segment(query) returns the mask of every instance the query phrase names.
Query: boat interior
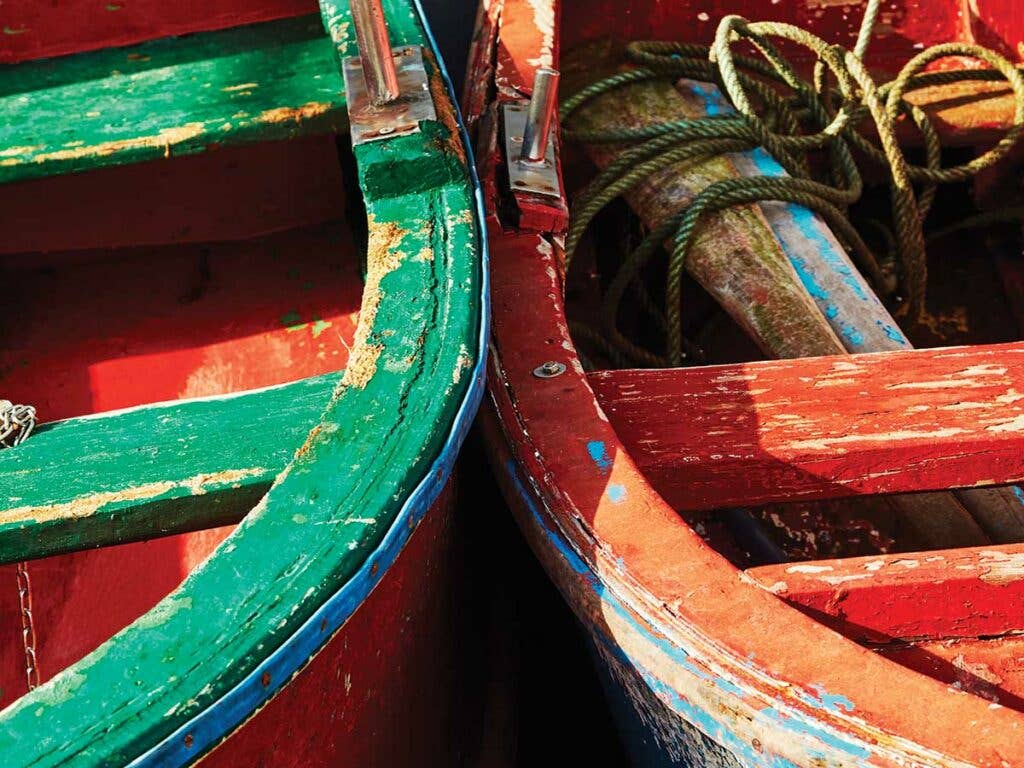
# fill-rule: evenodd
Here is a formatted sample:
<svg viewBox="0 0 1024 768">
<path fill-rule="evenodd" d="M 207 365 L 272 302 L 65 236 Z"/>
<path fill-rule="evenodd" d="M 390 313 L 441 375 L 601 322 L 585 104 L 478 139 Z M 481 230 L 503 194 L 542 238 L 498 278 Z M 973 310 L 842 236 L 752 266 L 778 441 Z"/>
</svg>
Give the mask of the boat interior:
<svg viewBox="0 0 1024 768">
<path fill-rule="evenodd" d="M 193 482 L 163 514 L 184 534 L 152 529 L 149 540 L 120 544 L 55 537 L 25 565 L 14 562 L 34 545 L 9 525 L 0 580 L 0 707 L 72 664 L 155 605 L 208 556 L 265 491 L 320 418 L 353 346 L 363 287 L 366 222 L 349 142 L 341 76 L 314 2 L 218 0 L 212 3 L 112 3 L 97 13 L 92 3 L 7 2 L 0 71 L 0 201 L 6 232 L 0 251 L 5 296 L 0 349 L 0 389 L 7 400 L 34 406 L 41 424 L 16 453 L 37 468 L 29 474 L 8 462 L 0 471 L 6 496 L 17 499 L 20 483 L 56 488 L 51 507 L 55 516 L 88 517 L 91 509 L 72 506 L 84 494 L 129 510 L 164 492 L 160 476 L 132 478 L 134 456 L 144 451 L 176 461 L 176 447 L 203 440 L 214 447 L 191 458 Z M 153 444 L 133 446 L 133 414 L 146 406 L 181 399 L 210 404 L 210 410 L 187 415 L 165 405 L 167 430 Z M 253 407 L 239 407 L 230 421 L 215 417 L 218 399 L 243 391 Z M 274 387 L 308 378 L 309 386 L 287 403 L 273 403 Z M 214 486 L 249 489 L 247 503 L 224 506 Z M 121 470 L 99 460 L 105 448 L 123 451 Z M 264 467 L 256 476 L 229 477 L 232 466 Z M 3 516 L 17 518 L 16 500 Z"/>
<path fill-rule="evenodd" d="M 623 446 L 654 488 L 701 537 L 749 579 L 826 625 L 885 657 L 1003 706 L 1024 711 L 1024 626 L 1019 611 L 1023 594 L 1013 582 L 1024 563 L 1024 529 L 1018 508 L 1024 496 L 1002 471 L 1000 440 L 1024 426 L 1017 403 L 1024 320 L 1023 153 L 1017 148 L 969 178 L 939 186 L 923 226 L 927 247 L 926 311 L 920 318 L 909 313 L 904 265 L 881 263 L 882 282 L 869 280 L 905 337 L 905 349 L 848 350 L 877 353 L 848 362 L 779 345 L 774 354 L 687 269 L 678 284 L 681 361 L 669 359 L 673 241 L 670 236 L 624 282 L 615 279 L 667 209 L 666 190 L 687 174 L 702 174 L 698 161 L 663 164 L 606 199 L 576 243 L 569 234 L 570 265 L 565 280 L 566 317 L 590 385 Z M 864 2 L 767 3 L 724 0 L 565 2 L 561 4 L 561 159 L 567 198 L 574 218 L 602 181 L 601 173 L 631 146 L 626 129 L 642 126 L 667 100 L 687 119 L 729 111 L 720 97 L 708 98 L 700 115 L 687 111 L 701 85 L 680 78 L 672 95 L 637 95 L 645 83 L 611 89 L 567 114 L 566 101 L 603 77 L 647 66 L 626 50 L 636 40 L 709 45 L 726 14 L 799 26 L 847 50 L 855 48 Z M 877 83 L 889 81 L 910 59 L 931 45 L 958 41 L 986 46 L 1019 68 L 1024 20 L 1015 0 L 948 1 L 883 3 L 864 62 Z M 996 144 L 1014 119 L 1014 91 L 1003 81 L 940 84 L 914 93 L 941 139 L 941 166 L 970 163 Z M 878 223 L 889 214 L 890 182 L 886 170 L 864 163 L 863 192 L 846 213 L 871 250 L 885 254 L 894 236 Z M 926 164 L 926 145 L 905 113 L 896 123 L 908 163 Z M 795 71 L 809 79 L 817 58 L 804 47 L 772 38 Z M 744 226 L 737 218 L 704 241 L 706 249 L 741 249 L 721 234 Z M 963 56 L 932 61 L 926 71 L 980 67 L 976 60 Z M 827 177 L 834 157 L 820 150 L 809 158 L 812 177 Z M 732 44 L 739 55 L 758 56 L 750 41 Z M 592 138 L 611 124 L 619 139 Z M 778 94 L 795 92 L 763 77 Z M 689 259 L 703 245 L 698 230 Z M 862 132 L 877 140 L 869 119 Z"/>
</svg>

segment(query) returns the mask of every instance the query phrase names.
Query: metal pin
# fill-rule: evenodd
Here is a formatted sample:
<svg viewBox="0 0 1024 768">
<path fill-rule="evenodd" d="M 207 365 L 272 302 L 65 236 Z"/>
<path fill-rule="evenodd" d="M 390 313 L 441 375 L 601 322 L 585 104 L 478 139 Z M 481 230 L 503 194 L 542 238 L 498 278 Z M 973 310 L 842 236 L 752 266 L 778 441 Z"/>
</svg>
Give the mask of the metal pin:
<svg viewBox="0 0 1024 768">
<path fill-rule="evenodd" d="M 351 10 L 367 92 L 373 105 L 378 107 L 396 100 L 401 93 L 391 47 L 389 42 L 388 31 L 382 7 L 381 0 L 351 0 Z"/>
<path fill-rule="evenodd" d="M 539 163 L 544 161 L 554 118 L 558 92 L 559 71 L 548 67 L 540 67 L 536 71 L 533 83 L 533 88 L 528 110 L 520 159 L 523 162 Z"/>
</svg>

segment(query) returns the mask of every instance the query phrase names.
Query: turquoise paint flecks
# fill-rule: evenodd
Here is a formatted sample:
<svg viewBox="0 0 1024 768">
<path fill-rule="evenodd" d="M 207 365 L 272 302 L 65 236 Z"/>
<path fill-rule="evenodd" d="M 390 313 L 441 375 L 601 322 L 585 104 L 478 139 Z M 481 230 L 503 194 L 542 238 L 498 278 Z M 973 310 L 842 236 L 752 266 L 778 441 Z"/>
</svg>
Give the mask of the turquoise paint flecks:
<svg viewBox="0 0 1024 768">
<path fill-rule="evenodd" d="M 1024 491 L 1018 486 L 1010 486 L 1013 493 L 1022 504 L 1024 504 Z"/>
<path fill-rule="evenodd" d="M 864 343 L 864 337 L 856 327 L 848 323 L 837 323 L 842 336 L 849 341 L 852 345 L 859 346 Z"/>
<path fill-rule="evenodd" d="M 831 694 L 826 691 L 823 685 L 819 684 L 812 684 L 810 687 L 817 695 L 819 699 L 825 706 L 833 711 L 838 712 L 843 709 L 846 713 L 854 711 L 854 705 L 846 696 Z"/>
<path fill-rule="evenodd" d="M 587 445 L 587 450 L 590 457 L 595 464 L 602 473 L 607 473 L 611 466 L 611 461 L 606 452 L 606 447 L 604 441 L 590 441 Z"/>
<path fill-rule="evenodd" d="M 620 503 L 625 500 L 627 493 L 625 487 L 619 484 L 610 484 L 606 490 L 606 494 L 610 501 L 614 503 Z"/>
<path fill-rule="evenodd" d="M 880 326 L 885 334 L 893 341 L 909 344 L 906 338 L 899 329 L 887 323 L 885 323 L 880 320 L 876 320 L 876 325 Z"/>
<path fill-rule="evenodd" d="M 815 724 L 793 718 L 773 707 L 769 707 L 760 711 L 776 723 L 785 723 L 787 730 L 811 737 L 832 748 L 846 751 L 850 743 L 838 735 L 826 729 Z M 870 757 L 870 751 L 863 745 L 856 756 L 865 759 Z"/>
<path fill-rule="evenodd" d="M 610 592 L 604 584 L 563 537 L 547 524 L 542 516 L 532 491 L 528 490 L 515 460 L 509 459 L 504 466 L 505 472 L 544 537 L 556 550 L 573 571 L 581 576 L 601 602 L 638 632 L 646 642 L 656 647 L 676 665 L 697 677 L 734 696 L 743 696 L 743 690 L 730 680 L 712 674 L 696 665 L 685 650 L 669 641 L 667 635 L 659 626 L 642 624 L 635 618 L 635 613 Z M 745 739 L 728 729 L 716 715 L 694 704 L 631 657 L 621 645 L 594 625 L 588 625 L 588 630 L 620 663 L 636 672 L 657 697 L 668 704 L 677 715 L 693 725 L 734 754 L 744 765 L 762 768 L 799 768 L 785 757 L 759 752 Z M 866 765 L 871 756 L 871 749 L 854 737 L 845 736 L 816 723 L 809 723 L 773 708 L 765 708 L 761 714 L 777 716 L 772 726 L 781 731 L 808 736 Z M 809 707 L 829 709 L 833 702 L 840 701 L 852 711 L 854 706 L 849 700 L 829 694 L 819 687 L 817 697 L 796 692 Z"/>
</svg>

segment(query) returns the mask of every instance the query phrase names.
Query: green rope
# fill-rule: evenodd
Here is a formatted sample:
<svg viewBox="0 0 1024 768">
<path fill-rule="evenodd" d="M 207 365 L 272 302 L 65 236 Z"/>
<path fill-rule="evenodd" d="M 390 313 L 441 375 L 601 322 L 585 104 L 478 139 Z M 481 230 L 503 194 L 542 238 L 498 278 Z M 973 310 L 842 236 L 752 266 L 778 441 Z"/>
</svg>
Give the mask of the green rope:
<svg viewBox="0 0 1024 768">
<path fill-rule="evenodd" d="M 881 1 L 869 0 L 853 52 L 843 49 L 791 24 L 749 21 L 734 15 L 723 17 L 711 46 L 662 42 L 638 42 L 627 45 L 626 58 L 633 67 L 588 86 L 560 105 L 566 137 L 581 142 L 623 144 L 627 148 L 589 184 L 574 203 L 566 245 L 566 267 L 591 220 L 609 203 L 654 174 L 680 163 L 695 165 L 721 155 L 763 147 L 787 171 L 788 177 L 743 177 L 711 183 L 689 205 L 660 223 L 623 262 L 605 295 L 602 311 L 602 342 L 591 332 L 584 338 L 614 363 L 650 366 L 682 365 L 688 354 L 681 321 L 682 279 L 688 255 L 705 216 L 730 207 L 766 201 L 781 201 L 802 205 L 819 214 L 851 251 L 855 261 L 882 293 L 896 290 L 896 276 L 884 269 L 847 217 L 847 208 L 861 197 L 863 186 L 854 151 L 886 170 L 890 188 L 892 229 L 882 233 L 891 250 L 882 263 L 897 265 L 906 300 L 903 310 L 911 320 L 924 320 L 927 267 L 923 227 L 939 184 L 964 181 L 1003 158 L 1017 142 L 1024 128 L 1024 76 L 1010 61 L 993 51 L 974 44 L 954 43 L 932 46 L 912 58 L 892 81 L 878 85 L 863 64 Z M 990 81 L 1002 78 L 1008 82 L 1016 99 L 1012 126 L 994 147 L 966 164 L 942 168 L 939 138 L 924 111 L 908 102 L 905 95 L 920 88 L 963 81 Z M 727 95 L 737 113 L 604 131 L 574 131 L 567 125 L 572 114 L 587 102 L 628 85 L 657 80 L 674 82 L 682 77 L 714 83 Z M 663 314 L 645 287 L 638 292 L 644 312 L 654 317 L 665 336 L 666 354 L 656 354 L 627 339 L 618 327 L 618 313 L 629 285 L 639 283 L 643 270 L 666 245 L 669 257 Z M 905 115 L 923 136 L 924 165 L 910 164 L 896 138 L 896 122 Z M 784 39 L 810 51 L 817 57 L 811 82 L 801 77 L 771 40 Z M 990 69 L 923 72 L 933 61 L 954 56 L 978 59 Z M 825 181 L 813 177 L 808 154 L 813 152 L 827 152 L 829 179 Z M 741 40 L 751 45 L 762 58 L 736 55 L 732 47 Z M 858 130 L 866 119 L 874 122 L 877 144 Z"/>
</svg>

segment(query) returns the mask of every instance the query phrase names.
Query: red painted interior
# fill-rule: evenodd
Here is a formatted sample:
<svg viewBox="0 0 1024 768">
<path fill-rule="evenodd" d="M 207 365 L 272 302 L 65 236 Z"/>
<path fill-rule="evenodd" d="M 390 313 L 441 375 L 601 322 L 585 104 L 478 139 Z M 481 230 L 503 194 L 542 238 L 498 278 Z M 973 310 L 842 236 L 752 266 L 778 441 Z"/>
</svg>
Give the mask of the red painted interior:
<svg viewBox="0 0 1024 768">
<path fill-rule="evenodd" d="M 836 357 L 806 358 L 678 369 L 600 371 L 590 375 L 590 383 L 621 440 L 660 495 L 679 510 L 712 510 L 730 506 L 844 497 L 854 495 L 911 492 L 1012 483 L 1024 479 L 1024 395 L 1024 343 L 1016 343 Z"/>
<path fill-rule="evenodd" d="M 398 558 L 362 606 L 298 676 L 225 743 L 201 763 L 212 768 L 251 766 L 286 768 L 346 765 L 385 766 L 449 766 L 463 764 L 477 736 L 468 712 L 480 702 L 461 697 L 475 688 L 465 680 L 464 655 L 454 638 L 471 637 L 470 617 L 464 610 L 467 585 L 456 567 L 457 516 L 453 511 L 454 497 L 450 483 Z"/>
<path fill-rule="evenodd" d="M 244 177 L 266 176 L 264 184 L 236 186 L 227 195 L 196 193 L 211 206 L 201 228 L 206 242 L 174 242 L 178 224 L 190 215 L 191 202 L 179 207 L 180 195 L 190 188 L 200 189 L 211 164 L 184 162 L 174 184 L 147 186 L 149 217 L 125 226 L 117 248 L 9 255 L 0 260 L 6 284 L 20 287 L 7 297 L 0 350 L 0 387 L 5 398 L 35 404 L 43 421 L 155 402 L 264 387 L 343 368 L 354 332 L 362 291 L 359 260 L 344 219 L 341 180 L 330 138 L 310 156 L 325 161 L 306 164 L 300 176 L 280 161 L 280 150 L 254 147 L 239 153 L 215 153 L 218 159 L 247 165 Z M 221 529 L 31 562 L 39 662 L 44 680 L 82 656 L 164 597 L 230 530 Z M 14 567 L 0 569 L 0 703 L 7 704 L 26 690 Z M 73 184 L 96 211 L 125 198 L 124 175 L 104 172 L 79 176 Z M 114 214 L 100 228 L 80 216 L 87 244 L 118 229 Z M 313 196 L 332 189 L 330 219 L 323 205 L 296 205 L 293 196 Z M 46 204 L 45 182 L 31 182 L 31 199 Z M 269 235 L 256 206 L 273 224 L 291 227 Z M 132 245 L 129 236 L 141 242 L 166 241 L 163 245 Z M 163 162 L 138 171 L 164 172 Z M 32 214 L 40 222 L 55 209 Z M 56 179 L 53 186 L 60 191 L 68 180 Z M 131 210 L 147 209 L 138 201 L 130 202 Z M 281 212 L 274 213 L 274 189 Z M 17 187 L 2 192 L 17 198 Z"/>
<path fill-rule="evenodd" d="M 317 12 L 317 4 L 312 0 L 187 0 L 169 3 L 158 0 L 53 0 L 49 2 L 34 0 L 6 0 L 0 7 L 0 63 L 9 63 L 117 46 L 123 46 L 161 37 L 208 31 L 263 21 Z"/>
<path fill-rule="evenodd" d="M 832 42 L 852 49 L 867 0 L 805 0 L 778 2 L 743 0 L 684 0 L 668 3 L 661 0 L 633 0 L 625 4 L 612 0 L 564 0 L 562 15 L 573 23 L 565 23 L 561 45 L 568 50 L 581 43 L 610 36 L 625 41 L 648 39 L 711 43 L 720 18 L 728 14 L 738 14 L 752 21 L 780 21 L 799 25 Z M 1024 21 L 1017 0 L 979 0 L 969 3 L 958 0 L 893 0 L 883 4 L 868 58 L 869 63 L 884 70 L 897 68 L 925 46 L 958 40 L 973 40 L 995 46 L 1004 54 L 1019 60 L 1023 56 L 1018 46 L 1024 35 Z"/>
</svg>

